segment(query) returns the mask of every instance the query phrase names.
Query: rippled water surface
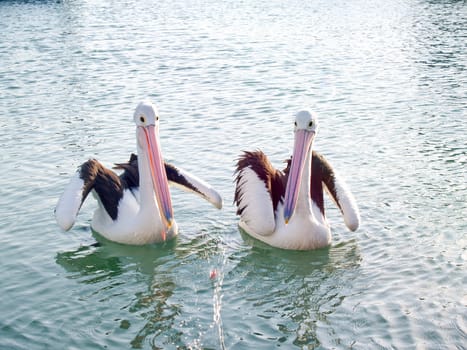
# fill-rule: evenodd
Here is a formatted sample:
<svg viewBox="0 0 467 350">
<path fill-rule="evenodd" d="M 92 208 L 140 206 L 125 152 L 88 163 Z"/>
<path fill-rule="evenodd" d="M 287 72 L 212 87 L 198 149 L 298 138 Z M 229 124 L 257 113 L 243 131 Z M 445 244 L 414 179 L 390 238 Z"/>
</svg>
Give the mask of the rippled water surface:
<svg viewBox="0 0 467 350">
<path fill-rule="evenodd" d="M 281 348 L 364 349 L 465 349 L 467 342 L 467 205 L 466 170 L 467 136 L 467 6 L 465 1 L 292 1 L 131 1 L 64 0 L 60 1 L 0 1 L 0 189 L 0 349 L 144 349 L 159 348 L 262 349 Z M 218 211 L 197 197 L 173 189 L 172 193 L 180 234 L 177 240 L 159 246 L 131 247 L 105 242 L 99 245 L 89 226 L 96 203 L 88 199 L 71 231 L 62 233 L 54 221 L 53 209 L 62 190 L 77 166 L 92 156 L 108 165 L 124 161 L 136 150 L 132 113 L 138 101 L 148 97 L 158 104 L 161 115 L 161 141 L 165 159 L 209 181 L 224 196 L 224 209 Z M 315 144 L 345 178 L 359 203 L 363 224 L 355 234 L 347 231 L 337 209 L 329 202 L 327 212 L 333 228 L 333 245 L 327 249 L 309 252 L 274 250 L 244 237 L 239 231 L 233 202 L 233 175 L 235 160 L 242 150 L 262 148 L 279 168 L 291 152 L 293 113 L 303 106 L 310 106 L 319 113 L 321 128 Z"/>
</svg>

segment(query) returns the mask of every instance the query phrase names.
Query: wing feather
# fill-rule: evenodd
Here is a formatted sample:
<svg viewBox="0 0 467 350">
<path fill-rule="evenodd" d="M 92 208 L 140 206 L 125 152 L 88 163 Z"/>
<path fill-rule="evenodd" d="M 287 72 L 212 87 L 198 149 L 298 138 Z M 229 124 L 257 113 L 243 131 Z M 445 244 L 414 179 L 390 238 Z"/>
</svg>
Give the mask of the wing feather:
<svg viewBox="0 0 467 350">
<path fill-rule="evenodd" d="M 280 172 L 273 168 L 271 164 L 263 152 L 259 151 L 253 152 L 245 152 L 238 160 L 236 172 L 236 186 L 234 202 L 237 206 L 237 213 L 248 226 L 258 234 L 265 235 L 271 234 L 275 229 L 275 212 L 279 203 L 282 199 L 285 192 L 284 187 L 284 175 Z"/>
<path fill-rule="evenodd" d="M 118 204 L 123 195 L 123 185 L 118 176 L 110 170 L 106 168 L 95 159 L 90 159 L 81 165 L 73 176 L 60 197 L 55 208 L 55 213 L 56 221 L 63 230 L 69 230 L 73 225 L 80 209 L 88 194 L 93 190 L 96 192 L 102 204 L 111 218 L 115 220 L 118 214 Z"/>
<path fill-rule="evenodd" d="M 320 154 L 316 152 L 313 152 L 313 159 L 312 182 L 313 180 L 313 174 L 320 173 L 319 175 L 326 191 L 341 211 L 343 215 L 345 224 L 351 231 L 355 231 L 359 227 L 360 221 L 360 216 L 358 207 L 354 197 L 343 179 L 336 173 L 328 161 Z"/>
<path fill-rule="evenodd" d="M 203 198 L 215 206 L 216 208 L 221 209 L 223 204 L 222 198 L 220 195 L 211 185 L 192 174 L 180 168 L 168 163 L 165 163 L 165 168 L 168 180 L 170 184 L 183 190 L 189 192 L 193 193 Z"/>
<path fill-rule="evenodd" d="M 222 198 L 220 195 L 211 185 L 192 174 L 180 168 L 166 162 L 164 162 L 165 169 L 169 183 L 169 184 L 187 192 L 193 193 L 203 198 L 213 204 L 216 208 L 221 209 L 223 204 Z M 131 189 L 139 186 L 138 155 L 132 154 L 129 161 L 125 163 L 116 164 L 115 168 L 125 170 L 123 174 L 119 177 L 125 186 Z"/>
</svg>

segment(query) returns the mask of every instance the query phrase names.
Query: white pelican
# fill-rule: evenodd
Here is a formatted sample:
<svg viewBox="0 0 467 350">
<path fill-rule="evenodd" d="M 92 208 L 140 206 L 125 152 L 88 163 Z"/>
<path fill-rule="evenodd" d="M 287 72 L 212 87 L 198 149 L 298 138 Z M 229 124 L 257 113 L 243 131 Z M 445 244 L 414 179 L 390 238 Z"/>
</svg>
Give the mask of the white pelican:
<svg viewBox="0 0 467 350">
<path fill-rule="evenodd" d="M 80 208 L 88 194 L 92 191 L 98 202 L 98 207 L 95 211 L 91 225 L 92 229 L 109 240 L 125 244 L 140 245 L 164 241 L 177 235 L 178 228 L 173 216 L 172 204 L 169 189 L 169 183 L 199 195 L 207 200 L 219 209 L 223 206 L 221 197 L 210 185 L 185 171 L 163 161 L 159 139 L 159 118 L 157 109 L 151 102 L 141 102 L 137 107 L 134 113 L 134 121 L 136 125 L 136 135 L 138 156 L 132 154 L 129 163 L 117 164 L 115 168 L 125 170 L 120 176 L 105 167 L 95 159 L 90 159 L 81 165 L 61 196 L 55 209 L 55 215 L 57 222 L 62 229 L 69 230 L 73 225 Z"/>
<path fill-rule="evenodd" d="M 236 188 L 234 201 L 237 206 L 237 213 L 240 217 L 239 226 L 248 234 L 272 246 L 285 249 L 302 250 L 309 250 L 328 246 L 331 241 L 331 231 L 325 215 L 323 196 L 323 186 L 343 213 L 345 223 L 350 230 L 354 231 L 358 228 L 360 219 L 358 208 L 355 200 L 342 179 L 338 177 L 329 163 L 323 156 L 312 150 L 314 140 L 318 127 L 318 121 L 316 115 L 308 111 L 301 111 L 295 115 L 294 146 L 292 157 L 284 171 L 274 169 L 264 153 L 260 151 L 246 152 L 239 158 L 236 171 Z"/>
</svg>

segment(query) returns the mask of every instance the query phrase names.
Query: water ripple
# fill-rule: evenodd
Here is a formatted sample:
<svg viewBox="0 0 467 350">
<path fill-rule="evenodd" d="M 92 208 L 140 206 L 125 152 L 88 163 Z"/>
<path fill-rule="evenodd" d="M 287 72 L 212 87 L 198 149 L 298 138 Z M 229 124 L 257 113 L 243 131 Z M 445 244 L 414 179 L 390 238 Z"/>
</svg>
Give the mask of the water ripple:
<svg viewBox="0 0 467 350">
<path fill-rule="evenodd" d="M 274 1 L 237 2 L 207 0 L 174 2 L 0 1 L 0 141 L 2 166 L 0 208 L 2 298 L 0 302 L 0 348 L 41 349 L 61 344 L 69 348 L 265 348 L 276 346 L 302 348 L 462 348 L 466 340 L 465 287 L 467 190 L 466 177 L 466 29 L 465 4 L 461 1 L 372 2 Z M 56 199 L 76 167 L 91 156 L 108 165 L 124 161 L 136 150 L 132 113 L 137 101 L 149 97 L 159 105 L 161 116 L 161 142 L 165 158 L 213 184 L 224 197 L 224 210 L 213 211 L 208 203 L 176 190 L 171 191 L 181 235 L 175 242 L 147 247 L 126 247 L 103 241 L 89 229 L 95 203 L 85 203 L 71 232 L 62 233 L 52 218 Z M 348 233 L 333 203 L 326 204 L 333 231 L 333 246 L 314 252 L 286 252 L 269 248 L 240 234 L 232 201 L 234 162 L 242 150 L 262 148 L 279 168 L 291 153 L 293 112 L 307 105 L 319 112 L 321 128 L 315 145 L 347 180 L 361 208 L 362 226 L 356 233 Z"/>
</svg>

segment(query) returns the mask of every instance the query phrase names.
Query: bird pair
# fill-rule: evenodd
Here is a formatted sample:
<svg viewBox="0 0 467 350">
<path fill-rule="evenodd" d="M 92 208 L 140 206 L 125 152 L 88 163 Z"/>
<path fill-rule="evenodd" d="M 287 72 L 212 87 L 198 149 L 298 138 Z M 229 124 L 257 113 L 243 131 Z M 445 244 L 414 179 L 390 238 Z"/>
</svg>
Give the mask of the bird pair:
<svg viewBox="0 0 467 350">
<path fill-rule="evenodd" d="M 84 201 L 91 191 L 99 203 L 91 223 L 92 229 L 109 240 L 125 244 L 140 245 L 164 241 L 177 236 L 178 228 L 173 215 L 169 184 L 198 195 L 210 202 L 218 209 L 222 209 L 222 199 L 218 192 L 203 180 L 163 160 L 159 139 L 159 117 L 157 109 L 152 103 L 147 101 L 139 103 L 133 115 L 136 126 L 137 155 L 132 154 L 128 163 L 116 164 L 115 169 L 124 170 L 119 176 L 94 159 L 88 160 L 79 167 L 61 196 L 55 209 L 56 221 L 63 230 L 70 230 Z M 331 243 L 330 228 L 325 215 L 323 195 L 323 189 L 327 191 L 342 213 L 347 227 L 353 231 L 358 228 L 360 219 L 356 202 L 344 182 L 335 172 L 323 156 L 312 150 L 318 126 L 317 116 L 307 110 L 295 114 L 295 139 L 292 157 L 283 171 L 276 170 L 261 151 L 245 152 L 237 162 L 236 177 L 235 202 L 240 220 L 239 226 L 248 234 L 272 246 L 287 249 L 306 250 L 324 247 Z"/>
</svg>

